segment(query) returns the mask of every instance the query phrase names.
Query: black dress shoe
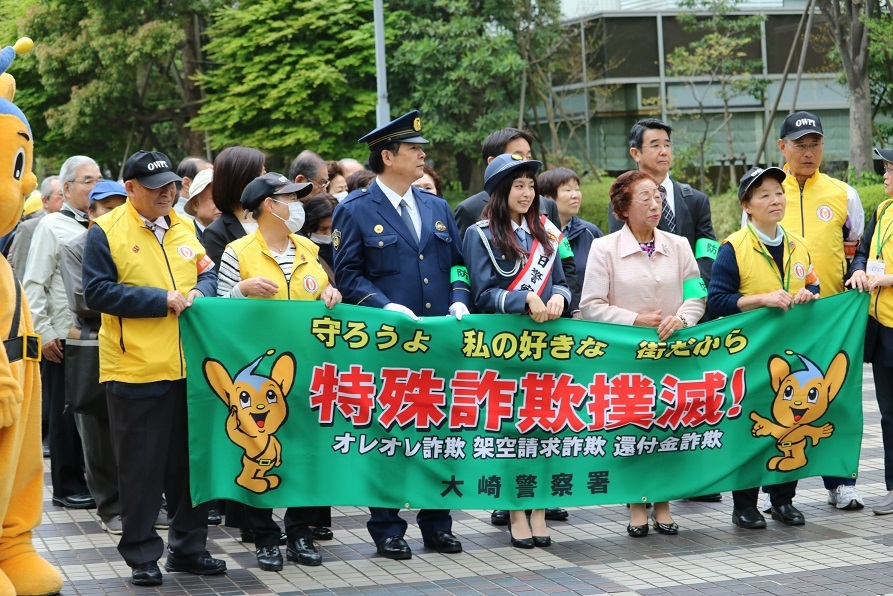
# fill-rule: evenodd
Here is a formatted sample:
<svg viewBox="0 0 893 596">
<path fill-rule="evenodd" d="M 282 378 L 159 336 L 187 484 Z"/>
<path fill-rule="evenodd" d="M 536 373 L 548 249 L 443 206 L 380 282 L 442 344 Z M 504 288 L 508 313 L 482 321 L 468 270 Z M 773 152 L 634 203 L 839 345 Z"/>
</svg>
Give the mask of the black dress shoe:
<svg viewBox="0 0 893 596">
<path fill-rule="evenodd" d="M 504 526 L 509 524 L 509 512 L 506 510 L 496 510 L 491 513 L 491 524 L 495 526 Z"/>
<path fill-rule="evenodd" d="M 649 529 L 647 522 L 646 524 L 637 526 L 632 525 L 628 523 L 627 529 L 628 535 L 635 538 L 647 536 Z"/>
<path fill-rule="evenodd" d="M 321 555 L 314 547 L 312 539 L 308 537 L 301 537 L 294 541 L 289 541 L 287 547 L 287 559 L 301 565 L 310 566 L 317 566 L 321 565 Z"/>
<path fill-rule="evenodd" d="M 764 517 L 756 507 L 748 507 L 741 510 L 733 509 L 732 516 L 732 523 L 737 526 L 747 529 L 757 529 L 766 528 L 767 525 Z"/>
<path fill-rule="evenodd" d="M 463 552 L 461 543 L 451 532 L 443 530 L 439 530 L 432 536 L 424 537 L 423 542 L 426 547 L 433 549 L 440 553 L 451 554 Z"/>
<path fill-rule="evenodd" d="M 805 519 L 803 515 L 796 507 L 791 504 L 779 505 L 781 506 L 771 508 L 771 515 L 772 519 L 779 521 L 787 525 L 794 526 L 805 524 Z"/>
<path fill-rule="evenodd" d="M 396 560 L 402 560 L 412 558 L 412 551 L 402 536 L 392 536 L 377 545 L 377 550 L 380 555 L 386 558 Z"/>
<path fill-rule="evenodd" d="M 197 575 L 214 575 L 221 574 L 226 572 L 226 565 L 225 561 L 217 559 L 211 557 L 208 551 L 202 551 L 188 555 L 177 555 L 169 549 L 167 558 L 164 567 L 167 572 L 185 572 Z"/>
<path fill-rule="evenodd" d="M 653 514 L 651 518 L 653 527 L 661 534 L 668 535 L 678 535 L 678 526 L 674 521 L 669 524 L 665 524 L 657 521 Z"/>
<path fill-rule="evenodd" d="M 686 498 L 685 500 L 697 502 L 722 502 L 722 493 L 712 493 L 714 494 L 703 495 L 694 497 Z"/>
<path fill-rule="evenodd" d="M 222 519 L 219 510 L 215 507 L 208 509 L 207 520 L 208 525 L 219 525 L 222 521 Z"/>
<path fill-rule="evenodd" d="M 253 531 L 249 529 L 240 529 L 240 541 L 244 543 L 255 543 L 255 535 Z M 287 536 L 285 533 L 281 533 L 279 543 L 280 546 L 285 546 L 287 543 Z"/>
<path fill-rule="evenodd" d="M 568 519 L 569 515 L 565 509 L 561 508 L 545 508 L 545 519 L 549 521 L 563 521 Z"/>
<path fill-rule="evenodd" d="M 162 584 L 162 574 L 156 562 L 148 562 L 132 568 L 132 577 L 131 581 L 134 585 L 143 586 L 157 586 Z"/>
<path fill-rule="evenodd" d="M 331 529 L 326 527 L 315 527 L 310 529 L 311 536 L 314 540 L 323 541 L 330 540 L 334 537 L 333 533 Z"/>
<path fill-rule="evenodd" d="M 52 497 L 52 501 L 53 505 L 72 509 L 88 509 L 97 507 L 95 501 L 91 495 L 88 492 L 87 494 L 73 495 L 62 497 Z"/>
<path fill-rule="evenodd" d="M 533 536 L 532 538 L 535 547 L 539 547 L 542 548 L 550 546 L 552 542 L 550 536 L 540 537 L 542 536 Z"/>
<path fill-rule="evenodd" d="M 278 544 L 273 546 L 262 547 L 256 548 L 256 556 L 258 565 L 261 570 L 268 571 L 281 571 L 283 568 L 283 558 Z"/>
</svg>

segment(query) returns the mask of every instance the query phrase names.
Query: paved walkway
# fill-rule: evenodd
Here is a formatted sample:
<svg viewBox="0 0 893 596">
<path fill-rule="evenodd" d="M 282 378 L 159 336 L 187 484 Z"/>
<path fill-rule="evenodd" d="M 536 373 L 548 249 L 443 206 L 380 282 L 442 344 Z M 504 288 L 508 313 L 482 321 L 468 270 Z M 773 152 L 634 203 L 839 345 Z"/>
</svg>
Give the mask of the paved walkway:
<svg viewBox="0 0 893 596">
<path fill-rule="evenodd" d="M 489 525 L 489 511 L 454 512 L 454 530 L 466 549 L 459 555 L 442 555 L 423 548 L 417 526 L 411 523 L 406 537 L 415 554 L 410 561 L 390 561 L 377 556 L 365 529 L 366 511 L 356 508 L 333 509 L 334 540 L 318 544 L 324 560 L 322 567 L 308 568 L 287 563 L 282 573 L 261 572 L 257 568 L 252 546 L 239 543 L 238 532 L 221 526 L 210 528 L 209 551 L 227 562 L 229 572 L 223 576 L 204 578 L 183 574 L 165 574 L 162 589 L 133 587 L 129 582 L 130 571 L 117 554 L 115 538 L 103 532 L 93 511 L 74 511 L 53 507 L 49 490 L 44 491 L 44 516 L 35 538 L 37 548 L 63 571 L 66 581 L 62 594 L 233 594 L 540 594 L 783 594 L 893 594 L 893 516 L 875 517 L 869 508 L 885 494 L 879 417 L 870 370 L 865 378 L 863 399 L 865 418 L 859 489 L 869 506 L 861 511 L 840 511 L 827 504 L 820 478 L 801 481 L 795 503 L 806 516 L 807 525 L 794 528 L 769 520 L 767 530 L 745 531 L 731 525 L 731 495 L 726 492 L 722 503 L 673 502 L 673 514 L 681 529 L 677 537 L 652 534 L 641 540 L 626 537 L 627 510 L 622 505 L 572 509 L 569 522 L 551 523 L 552 548 L 523 551 L 510 547 L 507 530 Z"/>
</svg>

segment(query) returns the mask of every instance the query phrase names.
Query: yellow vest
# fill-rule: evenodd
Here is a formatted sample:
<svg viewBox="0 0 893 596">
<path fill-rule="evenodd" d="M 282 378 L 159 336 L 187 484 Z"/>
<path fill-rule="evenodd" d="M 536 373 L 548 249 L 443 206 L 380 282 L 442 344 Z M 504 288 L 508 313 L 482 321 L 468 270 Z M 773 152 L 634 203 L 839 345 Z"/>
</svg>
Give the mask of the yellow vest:
<svg viewBox="0 0 893 596">
<path fill-rule="evenodd" d="M 785 269 L 782 273 L 784 284 L 776 263 L 762 243 L 748 226 L 735 232 L 724 240 L 722 244 L 729 243 L 733 248 L 738 266 L 740 281 L 739 292 L 745 296 L 772 292 L 782 288 L 787 284 L 787 290 L 792 296 L 809 284 L 815 284 L 815 274 L 810 272 L 811 260 L 805 241 L 800 237 L 786 232 L 787 242 L 784 252 Z"/>
<path fill-rule="evenodd" d="M 257 231 L 234 241 L 228 245 L 234 252 L 238 259 L 241 279 L 247 279 L 261 275 L 276 282 L 279 290 L 271 299 L 284 300 L 316 300 L 329 284 L 327 275 L 317 260 L 318 247 L 309 239 L 293 234 L 288 235 L 297 248 L 290 279 L 286 280 L 281 268 L 271 253 L 260 231 Z"/>
<path fill-rule="evenodd" d="M 206 252 L 195 236 L 193 228 L 184 224 L 174 211 L 170 211 L 170 228 L 164 235 L 162 245 L 128 200 L 125 204 L 96 219 L 93 224 L 102 228 L 106 235 L 110 252 L 117 269 L 117 282 L 125 285 L 161 288 L 167 291 L 176 290 L 185 297 L 196 285 L 200 266 L 206 267 Z M 99 337 L 100 359 L 100 382 L 113 381 L 132 383 L 145 383 L 164 380 L 178 380 L 186 377 L 185 362 L 182 351 L 178 317 L 169 312 L 166 317 L 136 318 L 125 318 L 103 313 Z"/>
<path fill-rule="evenodd" d="M 881 257 L 885 264 L 893 262 L 893 242 L 890 241 L 893 236 L 893 199 L 888 199 L 879 204 L 876 211 L 877 219 L 876 226 L 868 248 L 868 260 L 876 259 L 878 241 L 879 237 L 884 241 L 881 250 Z M 870 299 L 870 315 L 883 325 L 887 327 L 893 327 L 893 287 L 881 287 L 877 293 Z M 886 270 L 892 272 L 890 265 L 886 265 Z M 863 237 L 863 242 L 867 240 Z"/>
<path fill-rule="evenodd" d="M 818 171 L 807 180 L 802 191 L 796 178 L 790 174 L 786 163 L 784 168 L 788 175 L 783 184 L 787 202 L 785 214 L 781 224 L 785 230 L 795 233 L 808 240 L 810 253 L 814 261 L 815 269 L 821 282 L 821 295 L 825 297 L 834 295 L 843 291 L 843 280 L 847 267 L 844 253 L 843 236 L 842 230 L 847 218 L 847 188 L 844 183 Z"/>
</svg>

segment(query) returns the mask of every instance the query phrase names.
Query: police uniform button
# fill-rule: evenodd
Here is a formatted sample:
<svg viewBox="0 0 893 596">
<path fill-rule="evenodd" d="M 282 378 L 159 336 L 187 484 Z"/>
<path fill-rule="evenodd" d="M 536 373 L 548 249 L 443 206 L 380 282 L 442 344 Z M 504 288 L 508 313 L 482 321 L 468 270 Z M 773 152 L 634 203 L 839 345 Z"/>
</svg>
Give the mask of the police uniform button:
<svg viewBox="0 0 893 596">
<path fill-rule="evenodd" d="M 424 256 L 423 254 L 419 254 L 419 260 L 424 260 Z"/>
<path fill-rule="evenodd" d="M 379 247 L 382 247 L 384 245 L 383 241 L 379 241 L 378 244 Z"/>
<path fill-rule="evenodd" d="M 426 309 L 430 309 L 431 307 L 431 303 L 426 303 L 425 306 Z"/>
<path fill-rule="evenodd" d="M 428 278 L 424 278 L 423 281 L 424 284 L 428 284 L 429 282 Z"/>
</svg>

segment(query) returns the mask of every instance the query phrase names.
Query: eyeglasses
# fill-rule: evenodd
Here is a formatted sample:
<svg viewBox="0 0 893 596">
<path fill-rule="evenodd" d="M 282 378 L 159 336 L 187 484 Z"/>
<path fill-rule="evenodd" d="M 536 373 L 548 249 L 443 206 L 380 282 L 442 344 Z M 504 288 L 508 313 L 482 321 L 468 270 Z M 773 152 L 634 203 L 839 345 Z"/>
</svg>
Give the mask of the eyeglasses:
<svg viewBox="0 0 893 596">
<path fill-rule="evenodd" d="M 893 163 L 887 162 L 884 165 L 884 172 L 889 173 L 893 174 Z"/>
<path fill-rule="evenodd" d="M 810 143 L 803 143 L 789 142 L 790 146 L 794 148 L 798 152 L 802 152 L 815 151 L 823 146 L 823 141 L 818 141 Z"/>
<path fill-rule="evenodd" d="M 92 186 L 103 180 L 103 177 L 95 178 L 91 177 L 87 177 L 80 180 L 73 180 L 72 182 L 86 186 Z"/>
<path fill-rule="evenodd" d="M 318 182 L 314 182 L 315 185 L 323 189 L 327 189 L 329 186 L 330 182 L 328 179 L 324 179 L 322 182 L 316 181 Z"/>
</svg>

